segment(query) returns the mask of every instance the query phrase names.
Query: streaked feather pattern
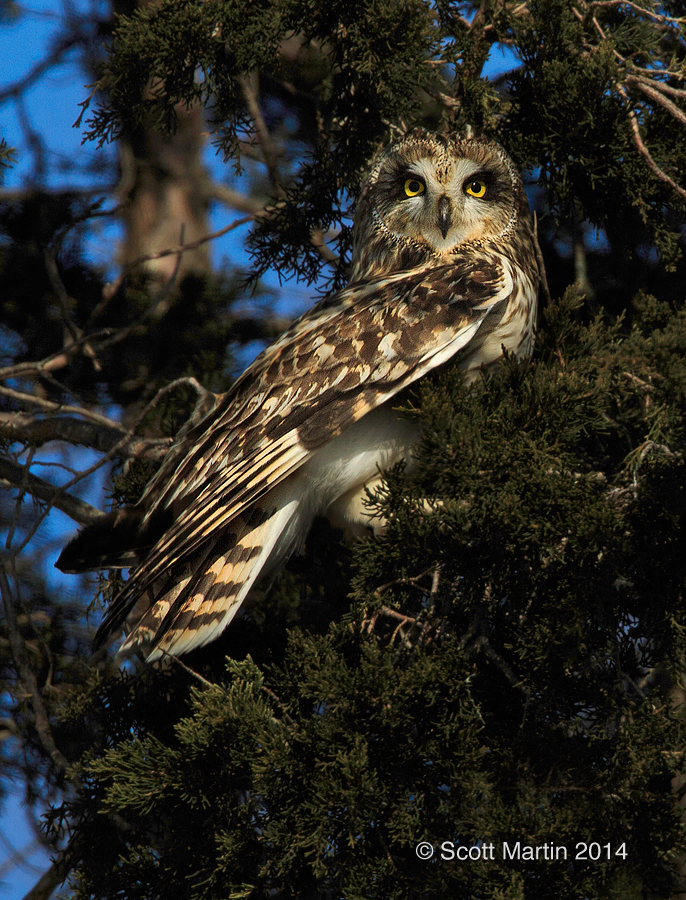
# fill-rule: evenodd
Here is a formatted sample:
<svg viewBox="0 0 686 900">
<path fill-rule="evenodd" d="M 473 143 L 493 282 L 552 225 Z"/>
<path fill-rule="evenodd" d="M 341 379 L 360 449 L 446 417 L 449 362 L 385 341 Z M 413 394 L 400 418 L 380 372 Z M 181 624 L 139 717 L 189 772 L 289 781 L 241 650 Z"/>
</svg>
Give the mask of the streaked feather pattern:
<svg viewBox="0 0 686 900">
<path fill-rule="evenodd" d="M 352 268 L 353 283 L 315 306 L 255 360 L 228 392 L 213 399 L 204 415 L 197 415 L 185 427 L 135 508 L 110 514 L 110 522 L 120 536 L 131 522 L 130 549 L 106 553 L 106 525 L 84 530 L 65 550 L 57 564 L 67 572 L 115 565 L 139 555 L 129 579 L 112 604 L 97 638 L 101 643 L 123 628 L 129 633 L 121 651 L 142 650 L 151 661 L 165 653 L 182 654 L 214 638 L 229 623 L 257 578 L 277 567 L 302 542 L 315 516 L 360 491 L 381 466 L 409 456 L 417 434 L 393 413 L 389 401 L 401 391 L 450 359 L 457 359 L 470 379 L 499 361 L 504 349 L 523 357 L 533 346 L 538 278 L 530 220 L 521 181 L 503 150 L 491 143 L 415 133 L 382 155 L 362 193 Z M 477 205 L 461 197 L 463 179 L 487 178 L 494 202 L 483 210 L 497 233 L 487 238 Z M 446 195 L 460 241 L 450 247 L 450 234 L 436 237 L 434 225 L 421 226 L 422 215 L 430 221 L 439 191 Z M 414 222 L 402 197 L 392 198 L 405 174 L 419 171 L 426 180 L 424 208 L 414 204 Z M 463 234 L 463 218 L 478 237 Z"/>
</svg>

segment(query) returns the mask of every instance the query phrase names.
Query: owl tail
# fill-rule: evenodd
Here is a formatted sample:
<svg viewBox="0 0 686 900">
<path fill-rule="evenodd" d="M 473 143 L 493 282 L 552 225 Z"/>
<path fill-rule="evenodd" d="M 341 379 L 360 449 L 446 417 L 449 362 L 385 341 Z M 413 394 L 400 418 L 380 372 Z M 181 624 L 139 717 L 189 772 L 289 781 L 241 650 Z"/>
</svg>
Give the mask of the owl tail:
<svg viewBox="0 0 686 900">
<path fill-rule="evenodd" d="M 118 653 L 118 659 L 141 650 L 150 662 L 169 654 L 176 656 L 187 653 L 216 638 L 231 621 L 258 577 L 278 564 L 285 555 L 280 546 L 297 509 L 297 502 L 293 501 L 274 510 L 256 506 L 237 517 L 227 527 L 227 532 L 204 547 L 201 555 L 187 565 L 183 573 L 171 572 L 156 594 L 154 587 L 139 598 L 128 614 L 124 627 L 128 634 Z M 106 643 L 112 629 L 106 619 L 96 638 L 96 643 Z"/>
<path fill-rule="evenodd" d="M 153 528 L 143 529 L 144 514 L 137 506 L 113 511 L 85 527 L 63 550 L 55 565 L 60 570 L 67 573 L 77 573 L 99 569 L 126 568 L 136 564 L 154 544 L 154 533 L 165 525 L 155 520 Z"/>
</svg>

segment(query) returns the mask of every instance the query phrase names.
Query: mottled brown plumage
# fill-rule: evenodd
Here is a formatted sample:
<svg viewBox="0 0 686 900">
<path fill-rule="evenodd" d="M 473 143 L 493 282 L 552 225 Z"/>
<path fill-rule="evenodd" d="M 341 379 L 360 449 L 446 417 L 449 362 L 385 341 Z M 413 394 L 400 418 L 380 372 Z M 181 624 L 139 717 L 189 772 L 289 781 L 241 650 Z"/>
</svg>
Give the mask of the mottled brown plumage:
<svg viewBox="0 0 686 900">
<path fill-rule="evenodd" d="M 214 399 L 204 415 L 196 414 L 181 433 L 138 505 L 111 515 L 107 522 L 83 531 L 65 550 L 57 565 L 68 571 L 135 563 L 128 581 L 111 606 L 98 636 L 102 642 L 123 629 L 129 634 L 121 650 L 141 650 L 151 659 L 185 652 L 216 637 L 228 624 L 257 578 L 274 570 L 302 543 L 315 516 L 323 513 L 354 530 L 367 523 L 360 500 L 366 486 L 378 479 L 378 468 L 410 457 L 417 436 L 414 426 L 393 412 L 391 398 L 449 359 L 456 359 L 471 379 L 498 362 L 505 348 L 519 357 L 529 355 L 533 346 L 538 275 L 530 217 L 521 180 L 505 152 L 492 142 L 414 132 L 379 156 L 364 187 L 357 212 L 350 286 L 315 306 L 259 356 L 227 393 Z M 121 549 L 128 529 L 131 541 Z M 108 527 L 113 529 L 108 553 Z"/>
</svg>

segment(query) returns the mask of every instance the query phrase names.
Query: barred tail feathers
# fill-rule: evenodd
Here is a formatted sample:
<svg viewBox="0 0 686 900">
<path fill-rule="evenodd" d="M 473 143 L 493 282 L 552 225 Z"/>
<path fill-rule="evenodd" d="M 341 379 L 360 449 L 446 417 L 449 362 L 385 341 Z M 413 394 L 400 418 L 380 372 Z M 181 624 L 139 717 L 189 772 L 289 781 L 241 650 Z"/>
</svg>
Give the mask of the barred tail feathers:
<svg viewBox="0 0 686 900">
<path fill-rule="evenodd" d="M 182 655 L 216 638 L 232 620 L 252 586 L 265 569 L 282 559 L 285 554 L 278 545 L 298 508 L 298 500 L 292 499 L 275 508 L 254 507 L 231 522 L 231 532 L 217 539 L 198 570 L 187 575 L 162 594 L 138 619 L 120 649 L 118 656 L 122 657 L 142 648 L 151 663 L 167 654 Z"/>
</svg>

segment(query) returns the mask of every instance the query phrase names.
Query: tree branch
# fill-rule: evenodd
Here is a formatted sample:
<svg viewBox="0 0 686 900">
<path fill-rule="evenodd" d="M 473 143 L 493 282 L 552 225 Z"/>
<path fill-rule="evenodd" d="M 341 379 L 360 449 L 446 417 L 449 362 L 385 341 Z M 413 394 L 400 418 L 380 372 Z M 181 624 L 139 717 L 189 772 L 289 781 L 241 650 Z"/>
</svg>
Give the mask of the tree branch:
<svg viewBox="0 0 686 900">
<path fill-rule="evenodd" d="M 4 103 L 8 99 L 17 97 L 42 77 L 46 72 L 60 61 L 64 54 L 80 43 L 80 37 L 76 35 L 70 35 L 57 44 L 49 54 L 39 62 L 22 78 L 0 91 L 0 103 Z"/>
<path fill-rule="evenodd" d="M 40 361 L 23 362 L 10 366 L 0 368 L 0 380 L 4 380 L 45 373 L 60 369 L 68 364 L 72 355 L 83 346 L 89 343 L 111 335 L 112 329 L 107 328 L 87 335 L 83 335 L 77 339 L 69 342 L 62 348 Z"/>
<path fill-rule="evenodd" d="M 686 200 L 686 191 L 661 169 L 655 161 L 647 148 L 643 142 L 636 112 L 631 108 L 629 98 L 625 88 L 620 84 L 615 85 L 625 105 L 632 130 L 634 142 L 640 155 L 644 158 L 648 166 L 659 179 L 667 184 Z"/>
<path fill-rule="evenodd" d="M 5 482 L 6 486 L 17 487 L 26 491 L 33 496 L 59 509 L 79 524 L 89 524 L 105 516 L 102 512 L 86 502 L 65 492 L 64 488 L 55 486 L 32 474 L 26 466 L 7 459 L 0 459 L 0 483 Z"/>
<path fill-rule="evenodd" d="M 146 262 L 174 255 L 179 255 L 186 251 L 196 249 L 203 244 L 222 236 L 243 225 L 253 220 L 257 214 L 251 214 L 236 220 L 223 228 L 190 242 L 181 244 L 174 247 L 141 256 L 126 264 L 119 276 L 113 282 L 107 283 L 103 289 L 103 300 L 92 314 L 91 318 L 95 318 L 119 289 L 126 275 L 134 268 Z M 269 214 L 268 208 L 264 208 L 258 215 L 265 216 Z"/>
<path fill-rule="evenodd" d="M 642 92 L 664 108 L 678 121 L 682 124 L 686 126 L 686 114 L 670 100 L 645 80 L 627 75 L 626 81 L 629 83 L 634 83 Z M 686 97 L 686 91 L 681 91 L 680 94 Z"/>
<path fill-rule="evenodd" d="M 651 19 L 659 25 L 668 26 L 679 26 L 685 22 L 686 18 L 677 18 L 657 13 L 628 0 L 593 0 L 587 7 L 587 16 L 595 9 L 600 8 L 624 6 L 628 7 L 640 15 Z"/>
<path fill-rule="evenodd" d="M 108 418 L 83 407 L 76 407 L 71 405 L 58 403 L 35 395 L 15 390 L 11 388 L 0 386 L 0 394 L 28 406 L 35 406 L 48 413 L 77 415 L 96 424 L 118 431 L 122 434 L 126 434 L 125 429 L 118 423 Z"/>
<path fill-rule="evenodd" d="M 65 774 L 70 764 L 57 747 L 54 741 L 47 712 L 34 674 L 30 666 L 25 643 L 19 631 L 15 608 L 4 562 L 0 567 L 0 590 L 2 597 L 12 655 L 21 683 L 31 699 L 35 720 L 36 731 L 45 750 L 57 768 Z"/>
<path fill-rule="evenodd" d="M 636 84 L 650 87 L 652 90 L 678 97 L 686 97 L 686 90 L 676 88 L 661 81 L 651 78 L 629 74 L 624 80 L 628 83 L 636 83 Z M 660 71 L 660 75 L 667 75 L 677 77 L 677 74 L 669 71 Z M 647 70 L 640 69 L 639 71 L 647 72 Z"/>
<path fill-rule="evenodd" d="M 636 114 L 633 110 L 629 110 L 629 115 L 634 141 L 639 153 L 645 160 L 652 172 L 661 180 L 686 199 L 686 191 L 672 179 L 657 165 L 649 151 L 643 142 L 640 134 L 640 130 Z"/>
<path fill-rule="evenodd" d="M 278 195 L 283 196 L 284 193 L 278 165 L 278 150 L 273 141 L 262 114 L 257 97 L 256 74 L 246 75 L 238 78 L 246 104 L 255 124 L 258 141 L 264 155 L 264 159 L 272 186 Z"/>
<path fill-rule="evenodd" d="M 28 413 L 17 411 L 8 413 L 0 413 L 0 436 L 11 443 L 17 442 L 37 447 L 53 441 L 62 441 L 107 453 L 120 439 L 124 430 L 103 425 L 98 425 L 73 416 L 51 416 L 47 418 L 38 418 Z M 164 455 L 171 442 L 169 438 L 141 439 L 134 436 L 124 449 L 125 455 L 133 457 L 143 456 L 156 459 Z"/>
<path fill-rule="evenodd" d="M 48 900 L 59 886 L 64 883 L 71 867 L 66 864 L 63 856 L 54 861 L 50 867 L 43 874 L 36 883 L 24 896 L 23 900 Z"/>
<path fill-rule="evenodd" d="M 538 265 L 541 282 L 541 288 L 546 304 L 550 305 L 552 299 L 548 283 L 544 260 L 541 248 L 538 239 L 537 216 L 536 212 L 533 213 L 533 231 L 535 252 Z"/>
<path fill-rule="evenodd" d="M 17 468 L 22 470 L 21 486 L 36 496 L 61 509 L 77 521 L 82 521 L 77 517 L 82 514 L 87 517 L 86 521 L 94 521 L 93 514 L 94 508 L 66 493 L 68 489 L 100 468 L 131 440 L 137 427 L 165 395 L 182 385 L 190 386 L 196 389 L 201 398 L 210 393 L 204 389 L 194 377 L 180 377 L 160 390 L 135 419 L 129 430 L 97 461 L 87 469 L 77 474 L 64 485 L 58 488 L 48 484 L 50 496 L 41 497 L 41 492 L 47 483 L 27 472 L 25 467 L 7 460 L 4 461 L 5 470 L 11 477 L 11 481 L 16 484 Z M 37 523 L 24 539 L 21 546 L 14 552 L 19 552 L 31 539 L 36 528 Z M 105 514 L 95 509 L 96 519 Z"/>
<path fill-rule="evenodd" d="M 216 200 L 235 210 L 255 216 L 259 215 L 263 210 L 264 204 L 257 199 L 234 190 L 228 186 L 212 181 L 208 181 L 206 188 L 206 198 Z"/>
</svg>

